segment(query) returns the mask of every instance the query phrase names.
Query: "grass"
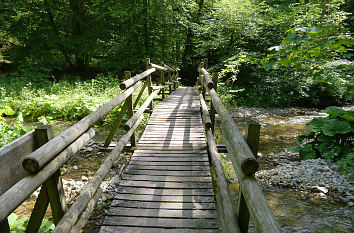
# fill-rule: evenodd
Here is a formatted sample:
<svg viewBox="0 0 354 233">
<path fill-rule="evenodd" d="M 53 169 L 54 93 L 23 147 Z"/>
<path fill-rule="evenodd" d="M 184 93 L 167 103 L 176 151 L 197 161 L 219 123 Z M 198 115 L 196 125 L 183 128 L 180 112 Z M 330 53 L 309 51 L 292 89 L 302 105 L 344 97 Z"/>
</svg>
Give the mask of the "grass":
<svg viewBox="0 0 354 233">
<path fill-rule="evenodd" d="M 40 78 L 35 79 L 22 76 L 15 75 L 8 77 L 4 76 L 0 78 L 0 100 L 2 104 L 8 106 L 18 113 L 22 112 L 25 119 L 35 121 L 44 116 L 51 119 L 72 120 L 78 120 L 93 112 L 118 95 L 121 91 L 119 87 L 120 80 L 115 76 L 110 74 L 108 75 L 99 74 L 96 78 L 88 81 L 82 81 L 76 78 L 66 79 L 56 82 L 51 82 L 46 79 Z M 120 106 L 104 119 L 106 120 L 110 118 L 120 110 Z M 147 97 L 146 90 L 140 101 L 144 101 Z M 135 97 L 139 92 L 140 88 L 134 92 Z"/>
</svg>

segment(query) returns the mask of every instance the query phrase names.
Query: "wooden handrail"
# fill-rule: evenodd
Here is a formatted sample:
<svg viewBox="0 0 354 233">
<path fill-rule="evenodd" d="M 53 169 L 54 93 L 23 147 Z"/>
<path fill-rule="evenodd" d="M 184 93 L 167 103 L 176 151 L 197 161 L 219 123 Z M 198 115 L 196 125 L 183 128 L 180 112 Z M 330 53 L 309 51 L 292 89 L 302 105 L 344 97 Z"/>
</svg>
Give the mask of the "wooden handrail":
<svg viewBox="0 0 354 233">
<path fill-rule="evenodd" d="M 58 155 L 46 166 L 36 174 L 34 175 L 27 176 L 20 180 L 3 194 L 0 197 L 0 220 L 4 219 L 16 209 L 28 196 L 32 193 L 44 182 L 52 175 L 73 155 L 94 136 L 95 133 L 93 129 L 87 130 L 87 132 L 83 134 L 77 139 L 68 147 Z"/>
<path fill-rule="evenodd" d="M 24 169 L 28 172 L 32 173 L 36 173 L 46 164 L 50 161 L 66 147 L 71 144 L 74 140 L 84 133 L 88 129 L 101 118 L 122 102 L 134 92 L 142 83 L 139 81 L 131 87 L 110 101 L 94 112 L 82 119 L 77 123 L 69 128 L 59 135 L 29 155 L 23 160 L 22 164 Z"/>
<path fill-rule="evenodd" d="M 208 147 L 211 160 L 212 167 L 215 174 L 212 173 L 214 178 L 216 182 L 215 195 L 217 203 L 217 209 L 219 218 L 219 222 L 224 233 L 241 233 L 237 220 L 237 216 L 234 209 L 228 188 L 227 182 L 218 152 L 216 142 L 215 144 L 214 136 L 212 132 L 211 127 L 207 128 L 206 126 L 205 132 L 206 134 Z M 202 109 L 203 124 L 206 125 L 210 121 L 210 117 L 202 94 L 199 95 Z"/>
<path fill-rule="evenodd" d="M 123 90 L 124 90 L 131 86 L 137 82 L 143 79 L 147 76 L 156 71 L 156 69 L 154 68 L 150 68 L 152 69 L 149 69 L 126 80 L 120 84 L 120 88 Z"/>
<path fill-rule="evenodd" d="M 92 178 L 83 191 L 77 198 L 67 213 L 63 217 L 54 230 L 53 233 L 58 233 L 69 232 L 76 222 L 80 216 L 80 215 L 85 209 L 87 205 L 94 195 L 102 182 L 109 172 L 115 160 L 117 160 L 123 149 L 127 144 L 130 138 L 133 134 L 144 117 L 142 115 L 135 123 L 133 127 L 121 138 L 115 147 L 112 151 L 107 157 L 102 164 L 96 173 Z"/>
<path fill-rule="evenodd" d="M 224 133 L 224 140 L 240 185 L 240 194 L 238 202 L 238 209 L 237 218 L 240 225 L 239 226 L 242 233 L 248 231 L 249 216 L 251 216 L 257 232 L 281 232 L 280 227 L 276 220 L 274 215 L 269 206 L 265 198 L 261 189 L 253 175 L 258 170 L 258 164 L 250 147 L 239 131 L 235 122 L 222 103 L 214 87 L 213 81 L 204 66 L 203 61 L 197 70 L 200 72 L 199 81 L 206 91 L 208 91 L 211 101 L 212 110 L 217 112 L 221 122 L 221 128 Z M 213 141 L 213 136 L 211 130 L 206 130 L 208 141 Z M 214 149 L 212 145 L 208 148 L 214 153 Z M 256 153 L 258 144 L 253 146 Z M 199 98 L 203 98 L 202 93 Z M 213 124 L 216 119 L 213 119 Z M 228 217 L 232 216 L 230 213 Z"/>
</svg>

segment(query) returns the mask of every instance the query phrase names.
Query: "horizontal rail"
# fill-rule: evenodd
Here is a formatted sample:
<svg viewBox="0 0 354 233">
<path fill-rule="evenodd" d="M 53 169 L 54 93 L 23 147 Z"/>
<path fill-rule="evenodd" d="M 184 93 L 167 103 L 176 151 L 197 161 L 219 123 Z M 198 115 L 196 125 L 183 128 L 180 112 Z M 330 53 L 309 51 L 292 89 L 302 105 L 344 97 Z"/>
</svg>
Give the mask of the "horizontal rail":
<svg viewBox="0 0 354 233">
<path fill-rule="evenodd" d="M 95 132 L 93 129 L 89 129 L 86 133 L 83 134 L 75 141 L 58 155 L 48 164 L 40 171 L 34 175 L 28 175 L 19 181 L 9 189 L 5 193 L 0 196 L 0 221 L 6 218 L 10 214 L 32 193 L 53 174 L 70 158 L 84 145 L 94 136 Z"/>
<path fill-rule="evenodd" d="M 229 152 L 229 147 L 233 147 L 236 153 L 230 154 L 230 157 L 235 157 L 243 172 L 247 175 L 253 174 L 257 171 L 259 166 L 252 152 L 244 138 L 242 136 L 235 122 L 222 103 L 222 102 L 218 95 L 214 89 L 209 89 L 205 82 L 204 84 L 209 93 L 212 103 L 216 110 L 220 119 L 221 119 L 221 124 L 225 125 L 225 137 L 229 138 L 230 143 L 226 145 Z"/>
<path fill-rule="evenodd" d="M 123 149 L 127 144 L 130 138 L 133 134 L 142 120 L 144 116 L 141 116 L 131 129 L 121 138 L 111 153 L 107 157 L 102 164 L 80 195 L 77 198 L 66 214 L 62 218 L 52 233 L 59 233 L 68 232 L 76 222 L 81 214 L 85 209 L 89 202 L 92 198 L 96 192 L 100 185 L 104 179 L 108 174 L 113 164 L 118 158 L 120 154 Z"/>
<path fill-rule="evenodd" d="M 202 114 L 203 123 L 205 127 L 208 131 L 210 128 L 211 130 L 212 124 L 209 114 L 208 109 L 202 94 L 199 94 L 199 98 L 201 106 Z"/>
<path fill-rule="evenodd" d="M 123 128 L 127 131 L 131 129 L 131 128 L 134 124 L 140 117 L 144 112 L 146 108 L 147 108 L 151 101 L 153 101 L 153 100 L 155 96 L 158 92 L 157 90 L 153 92 L 149 96 L 144 103 L 125 124 Z"/>
<path fill-rule="evenodd" d="M 28 172 L 32 173 L 36 173 L 46 164 L 50 161 L 65 148 L 101 118 L 121 103 L 137 89 L 141 85 L 140 81 L 110 101 L 94 112 L 82 119 L 77 123 L 69 128 L 59 135 L 29 155 L 23 160 L 22 164 L 24 169 Z"/>
<path fill-rule="evenodd" d="M 268 204 L 268 203 L 263 194 L 263 192 L 257 181 L 253 175 L 249 176 L 244 174 L 234 156 L 230 156 L 239 182 L 241 190 L 248 208 L 252 221 L 254 224 L 257 232 L 270 232 L 274 233 L 281 232 L 280 227 L 276 220 L 274 215 Z M 228 149 L 230 155 L 236 153 L 233 146 Z M 228 137 L 223 138 L 227 144 L 231 144 L 231 143 Z M 226 125 L 222 125 L 222 129 L 225 130 Z"/>
<path fill-rule="evenodd" d="M 205 130 L 206 132 L 207 142 L 211 159 L 212 169 L 215 173 L 213 176 L 216 182 L 216 188 L 215 188 L 217 204 L 218 208 L 217 209 L 219 214 L 220 222 L 223 232 L 228 233 L 241 233 L 237 220 L 237 216 L 234 210 L 234 208 L 229 191 L 228 185 L 218 152 L 217 146 L 215 142 L 213 133 L 212 133 L 211 126 Z M 199 95 L 202 108 L 203 118 L 203 124 L 206 126 L 209 121 L 211 125 L 209 113 L 202 94 Z"/>
<path fill-rule="evenodd" d="M 156 69 L 154 68 L 150 68 L 152 69 L 149 69 L 128 79 L 121 83 L 120 86 L 121 89 L 124 90 L 131 86 L 135 83 L 143 79 L 149 75 L 150 74 L 156 71 Z"/>
<path fill-rule="evenodd" d="M 153 67 L 151 68 L 156 68 L 158 70 L 167 72 L 170 71 L 175 71 L 175 69 L 171 68 L 164 67 L 151 63 L 149 64 Z"/>
</svg>

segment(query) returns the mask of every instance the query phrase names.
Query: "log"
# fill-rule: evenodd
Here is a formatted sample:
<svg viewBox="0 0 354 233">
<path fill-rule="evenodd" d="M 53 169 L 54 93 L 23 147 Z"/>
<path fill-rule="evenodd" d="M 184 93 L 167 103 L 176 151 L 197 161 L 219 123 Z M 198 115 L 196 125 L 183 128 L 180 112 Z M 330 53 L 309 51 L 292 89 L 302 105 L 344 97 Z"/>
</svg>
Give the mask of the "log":
<svg viewBox="0 0 354 233">
<path fill-rule="evenodd" d="M 22 165 L 25 170 L 33 174 L 38 172 L 42 167 L 50 161 L 66 147 L 69 145 L 92 126 L 92 125 L 122 102 L 136 90 L 142 83 L 139 81 L 131 87 L 107 103 L 96 111 L 87 116 L 74 125 L 69 128 L 59 135 L 29 155 L 23 160 Z"/>
<path fill-rule="evenodd" d="M 78 233 L 85 222 L 94 208 L 98 200 L 102 193 L 102 189 L 100 188 L 99 187 L 94 196 L 89 202 L 86 208 L 83 212 L 78 220 L 72 228 L 71 227 L 70 233 Z"/>
<path fill-rule="evenodd" d="M 276 220 L 274 215 L 269 206 L 267 201 L 264 196 L 261 188 L 253 175 L 247 175 L 243 173 L 240 165 L 238 160 L 234 156 L 230 156 L 232 161 L 233 166 L 235 171 L 246 203 L 253 223 L 257 232 L 270 232 L 274 233 L 281 232 L 280 227 Z M 230 154 L 236 154 L 234 147 L 229 147 L 228 150 Z M 223 138 L 227 144 L 233 144 L 228 137 Z M 223 127 L 226 125 L 222 125 Z"/>
<path fill-rule="evenodd" d="M 219 214 L 219 219 L 221 223 L 222 228 L 222 232 L 229 233 L 234 233 L 241 232 L 238 225 L 237 220 L 237 216 L 234 210 L 234 206 L 232 202 L 228 187 L 228 185 L 217 149 L 216 144 L 214 140 L 214 136 L 210 128 L 206 132 L 208 146 L 211 159 L 212 167 L 215 172 L 215 176 L 216 190 L 215 190 L 217 202 L 217 210 Z"/>
<path fill-rule="evenodd" d="M 200 102 L 201 106 L 202 113 L 203 123 L 206 129 L 207 130 L 211 129 L 212 125 L 212 124 L 209 114 L 207 106 L 205 102 L 202 94 L 200 94 L 199 97 Z"/>
<path fill-rule="evenodd" d="M 94 129 L 89 129 L 86 133 L 82 134 L 79 138 L 68 147 L 64 150 L 47 165 L 35 175 L 29 175 L 25 177 L 18 182 L 8 190 L 4 194 L 0 196 L 0 221 L 4 219 L 16 209 L 21 203 L 43 183 L 58 170 L 61 166 L 85 144 L 94 136 Z"/>
<path fill-rule="evenodd" d="M 167 73 L 168 69 L 167 68 L 151 63 L 150 63 L 151 67 L 161 71 L 166 71 Z"/>
<path fill-rule="evenodd" d="M 124 90 L 131 86 L 135 83 L 143 79 L 147 76 L 156 71 L 155 67 L 147 70 L 142 73 L 136 75 L 126 80 L 120 84 L 120 88 L 123 90 Z"/>
<path fill-rule="evenodd" d="M 206 70 L 207 69 L 201 68 L 201 72 L 203 73 L 204 77 L 204 81 L 207 86 L 209 89 L 213 89 L 214 88 L 214 84 L 211 77 L 210 76 Z"/>
<path fill-rule="evenodd" d="M 247 176 L 253 174 L 257 171 L 259 166 L 251 150 L 245 140 L 242 136 L 235 122 L 222 103 L 218 95 L 214 89 L 211 89 L 210 90 L 205 83 L 205 87 L 208 88 L 212 103 L 216 110 L 221 120 L 221 125 L 225 126 L 224 129 L 224 138 L 229 138 L 229 142 L 226 146 L 229 152 L 233 151 L 236 153 L 230 153 L 230 157 L 235 157 L 243 171 Z M 229 149 L 232 146 L 233 150 Z"/>
<path fill-rule="evenodd" d="M 103 180 L 109 172 L 115 160 L 118 159 L 121 152 L 125 146 L 143 118 L 143 116 L 141 116 L 131 129 L 122 137 L 113 150 L 108 156 L 102 164 L 96 173 L 83 191 L 77 198 L 67 213 L 63 217 L 56 227 L 53 233 L 59 233 L 68 232 L 76 222 L 81 214 L 84 210 L 96 192 Z"/>
<path fill-rule="evenodd" d="M 125 124 L 123 128 L 127 131 L 129 131 L 134 124 L 142 115 L 147 107 L 153 99 L 158 92 L 159 91 L 155 91 L 151 93 L 151 94 L 146 100 L 142 106 L 136 112 Z"/>
</svg>

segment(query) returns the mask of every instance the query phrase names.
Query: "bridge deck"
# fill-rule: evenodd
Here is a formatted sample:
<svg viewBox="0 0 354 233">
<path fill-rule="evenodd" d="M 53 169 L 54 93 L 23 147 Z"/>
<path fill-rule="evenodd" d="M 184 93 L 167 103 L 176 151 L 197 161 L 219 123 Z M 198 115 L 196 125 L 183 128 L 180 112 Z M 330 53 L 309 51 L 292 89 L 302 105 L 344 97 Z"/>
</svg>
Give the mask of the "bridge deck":
<svg viewBox="0 0 354 233">
<path fill-rule="evenodd" d="M 216 213 L 204 132 L 199 109 L 199 102 L 198 95 L 194 92 L 192 87 L 181 87 L 155 107 L 147 126 L 140 140 L 124 175 L 102 227 L 99 233 L 114 232 L 205 232 L 220 232 Z"/>
</svg>

